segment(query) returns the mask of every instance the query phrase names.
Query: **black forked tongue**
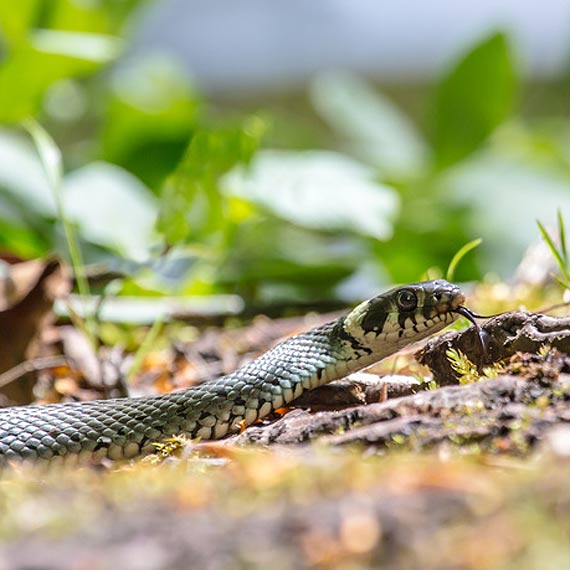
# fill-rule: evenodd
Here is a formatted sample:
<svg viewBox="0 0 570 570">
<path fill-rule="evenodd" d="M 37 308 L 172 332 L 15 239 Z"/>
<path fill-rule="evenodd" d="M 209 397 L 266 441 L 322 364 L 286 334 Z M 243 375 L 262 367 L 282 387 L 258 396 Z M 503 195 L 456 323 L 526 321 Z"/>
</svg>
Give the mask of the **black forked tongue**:
<svg viewBox="0 0 570 570">
<path fill-rule="evenodd" d="M 476 325 L 475 319 L 487 319 L 499 316 L 503 313 L 499 313 L 488 315 L 481 315 L 463 306 L 460 306 L 452 311 L 460 314 L 464 316 L 469 320 L 475 325 Z"/>
<path fill-rule="evenodd" d="M 477 334 L 481 348 L 484 360 L 487 360 L 487 350 L 483 331 L 480 326 L 476 319 L 485 319 L 493 317 L 499 315 L 488 315 L 486 316 L 478 314 L 467 308 L 463 306 L 460 306 L 452 311 L 463 316 L 469 320 L 473 324 Z"/>
</svg>

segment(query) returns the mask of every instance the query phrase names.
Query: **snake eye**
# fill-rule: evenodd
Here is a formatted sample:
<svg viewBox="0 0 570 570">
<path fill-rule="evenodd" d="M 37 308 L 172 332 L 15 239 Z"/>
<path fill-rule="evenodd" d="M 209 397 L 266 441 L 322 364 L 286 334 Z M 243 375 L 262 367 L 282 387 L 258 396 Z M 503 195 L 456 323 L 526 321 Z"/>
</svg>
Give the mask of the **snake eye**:
<svg viewBox="0 0 570 570">
<path fill-rule="evenodd" d="M 413 291 L 405 289 L 399 292 L 396 299 L 397 305 L 399 310 L 406 311 L 411 311 L 416 309 L 418 300 L 416 295 Z"/>
</svg>

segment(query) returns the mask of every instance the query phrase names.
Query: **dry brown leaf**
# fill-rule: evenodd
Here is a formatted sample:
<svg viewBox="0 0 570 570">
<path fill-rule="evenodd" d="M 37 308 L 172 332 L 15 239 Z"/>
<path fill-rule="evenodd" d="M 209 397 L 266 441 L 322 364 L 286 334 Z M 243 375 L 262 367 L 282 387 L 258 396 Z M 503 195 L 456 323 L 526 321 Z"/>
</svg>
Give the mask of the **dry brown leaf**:
<svg viewBox="0 0 570 570">
<path fill-rule="evenodd" d="M 33 260 L 6 266 L 5 274 L 0 279 L 0 373 L 8 371 L 24 361 L 37 355 L 37 339 L 40 332 L 54 317 L 52 310 L 54 300 L 70 290 L 70 279 L 68 273 L 57 259 L 50 260 Z M 0 393 L 7 397 L 10 402 L 16 404 L 27 404 L 32 401 L 35 376 L 29 373 L 1 387 Z"/>
</svg>

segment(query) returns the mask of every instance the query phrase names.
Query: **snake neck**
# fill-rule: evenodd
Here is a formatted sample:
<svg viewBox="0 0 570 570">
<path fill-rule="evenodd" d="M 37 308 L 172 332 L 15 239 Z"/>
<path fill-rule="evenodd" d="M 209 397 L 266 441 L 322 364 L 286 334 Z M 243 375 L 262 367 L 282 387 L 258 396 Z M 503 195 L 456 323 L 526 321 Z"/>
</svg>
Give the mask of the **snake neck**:
<svg viewBox="0 0 570 570">
<path fill-rule="evenodd" d="M 160 398 L 176 402 L 179 415 L 192 420 L 184 425 L 185 431 L 204 439 L 218 438 L 251 424 L 279 408 L 288 405 L 307 390 L 311 390 L 370 365 L 393 351 L 385 348 L 381 355 L 359 344 L 344 328 L 345 316 L 319 327 L 295 336 L 279 344 L 253 361 L 224 377 L 178 393 L 166 395 Z"/>
</svg>

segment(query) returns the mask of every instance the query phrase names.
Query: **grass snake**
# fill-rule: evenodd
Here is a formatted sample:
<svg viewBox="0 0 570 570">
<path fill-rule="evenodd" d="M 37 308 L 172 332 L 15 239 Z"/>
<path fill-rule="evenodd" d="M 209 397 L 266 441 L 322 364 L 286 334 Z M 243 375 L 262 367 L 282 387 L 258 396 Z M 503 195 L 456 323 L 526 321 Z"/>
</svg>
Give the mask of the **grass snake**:
<svg viewBox="0 0 570 570">
<path fill-rule="evenodd" d="M 53 463 L 93 463 L 103 458 L 126 459 L 150 453 L 155 449 L 154 443 L 177 434 L 183 434 L 192 438 L 217 439 L 240 430 L 299 397 L 302 393 L 371 365 L 405 346 L 437 332 L 456 319 L 459 313 L 468 316 L 469 312 L 463 305 L 464 296 L 459 287 L 443 280 L 434 280 L 395 288 L 362 303 L 347 314 L 331 322 L 288 339 L 231 374 L 189 389 L 156 396 L 71 403 L 9 407 L 0 409 L 0 465 L 24 459 Z"/>
</svg>

